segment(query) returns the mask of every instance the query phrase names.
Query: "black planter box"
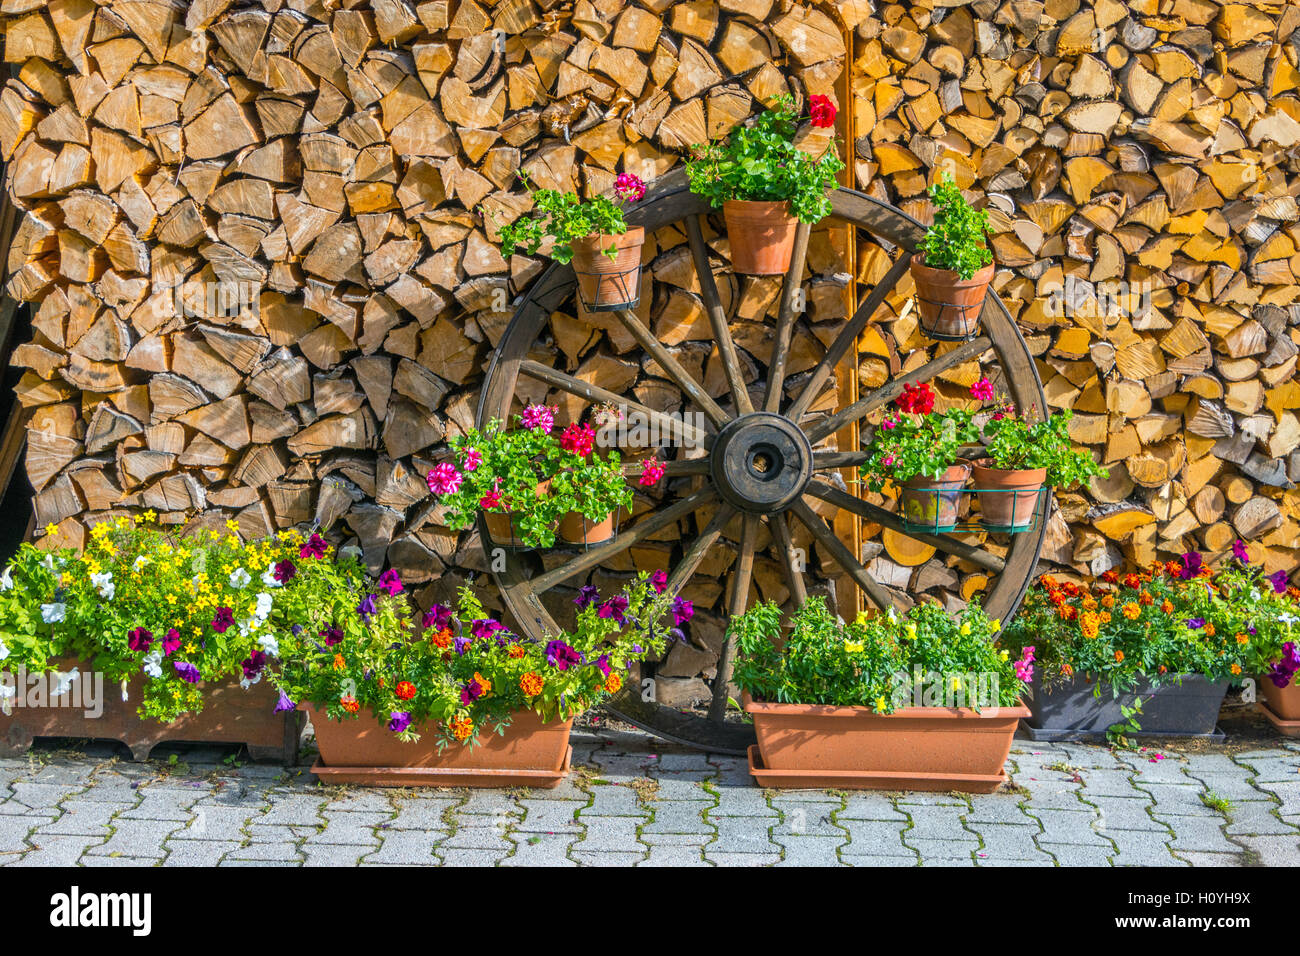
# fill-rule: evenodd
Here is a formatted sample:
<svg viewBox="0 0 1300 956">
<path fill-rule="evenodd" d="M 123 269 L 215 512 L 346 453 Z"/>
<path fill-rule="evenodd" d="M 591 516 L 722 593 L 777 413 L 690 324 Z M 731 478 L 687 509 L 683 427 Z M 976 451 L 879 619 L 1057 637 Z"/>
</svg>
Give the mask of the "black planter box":
<svg viewBox="0 0 1300 956">
<path fill-rule="evenodd" d="M 1172 680 L 1154 687 L 1143 680 L 1131 691 L 1115 697 L 1109 685 L 1102 685 L 1100 696 L 1094 696 L 1095 683 L 1076 678 L 1043 688 L 1036 670 L 1026 702 L 1031 711 L 1031 717 L 1023 722 L 1023 728 L 1032 740 L 1047 741 L 1104 737 L 1108 728 L 1122 720 L 1121 706 L 1131 706 L 1136 697 L 1142 699 L 1142 713 L 1137 718 L 1141 729 L 1135 734 L 1152 736 L 1222 738 L 1216 727 L 1220 708 L 1228 687 L 1229 681 L 1211 682 L 1199 675 L 1184 675 L 1180 682 Z"/>
</svg>

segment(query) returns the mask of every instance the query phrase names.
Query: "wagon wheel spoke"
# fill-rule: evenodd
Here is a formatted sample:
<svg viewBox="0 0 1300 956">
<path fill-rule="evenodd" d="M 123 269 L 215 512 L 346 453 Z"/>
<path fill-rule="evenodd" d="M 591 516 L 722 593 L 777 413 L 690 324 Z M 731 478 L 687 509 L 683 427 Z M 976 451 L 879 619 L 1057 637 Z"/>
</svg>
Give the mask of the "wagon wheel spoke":
<svg viewBox="0 0 1300 956">
<path fill-rule="evenodd" d="M 658 428 L 695 444 L 711 444 L 711 436 L 681 419 L 657 411 L 604 388 L 584 381 L 533 360 L 522 360 L 519 364 L 519 373 L 589 401 L 598 401 L 621 405 L 644 416 Z"/>
<path fill-rule="evenodd" d="M 894 263 L 887 273 L 871 292 L 831 344 L 785 416 L 797 422 L 804 416 L 835 368 L 850 350 L 872 317 L 907 270 L 910 257 L 904 251 Z"/>
<path fill-rule="evenodd" d="M 755 553 L 759 519 L 756 515 L 745 514 L 738 556 L 733 569 L 730 597 L 728 603 L 728 619 L 734 620 L 746 611 Z M 730 682 L 732 671 L 732 643 L 728 634 L 722 642 L 708 715 L 711 721 L 725 720 L 727 705 L 727 687 Z"/>
<path fill-rule="evenodd" d="M 724 527 L 735 513 L 735 508 L 724 503 L 704 530 L 686 550 L 681 560 L 668 577 L 666 592 L 673 594 L 678 593 L 694 573 L 705 556 L 709 548 L 713 546 L 721 535 Z"/>
<path fill-rule="evenodd" d="M 630 529 L 604 544 L 594 547 L 561 566 L 520 584 L 525 590 L 536 594 L 540 594 L 596 566 L 645 539 L 651 534 L 693 512 L 716 498 L 716 492 L 711 486 L 699 490 L 664 509 L 642 518 Z"/>
<path fill-rule="evenodd" d="M 897 603 L 880 583 L 873 579 L 860 562 L 836 536 L 833 530 L 822 517 L 813 512 L 804 500 L 800 499 L 794 503 L 791 509 L 795 516 L 807 527 L 814 537 L 831 555 L 835 560 L 855 581 L 862 590 L 882 610 Z"/>
<path fill-rule="evenodd" d="M 780 411 L 780 407 L 793 328 L 796 319 L 795 304 L 801 286 L 811 227 L 807 223 L 799 222 L 796 232 L 790 268 L 785 276 L 774 338 L 774 344 L 763 405 L 765 411 L 776 413 Z"/>
<path fill-rule="evenodd" d="M 686 218 L 687 235 L 709 321 L 731 393 L 738 415 L 751 413 L 754 409 L 744 380 L 743 373 L 714 278 L 702 232 L 700 215 L 693 215 Z"/>
<path fill-rule="evenodd" d="M 824 482 L 814 480 L 806 488 L 809 494 L 849 512 L 946 553 L 965 559 L 993 573 L 1000 573 L 1005 567 L 1004 560 L 976 546 L 949 536 L 910 531 L 895 514 Z"/>
<path fill-rule="evenodd" d="M 775 545 L 782 559 L 780 563 L 786 577 L 787 585 L 796 604 L 801 605 L 806 601 L 807 593 L 801 569 L 796 566 L 793 544 L 788 522 L 784 513 L 775 513 L 768 518 Z"/>
<path fill-rule="evenodd" d="M 815 451 L 813 458 L 814 471 L 821 471 L 852 467 L 864 464 L 870 457 L 869 453 L 861 450 L 849 451 L 831 451 Z"/>
<path fill-rule="evenodd" d="M 806 430 L 809 441 L 814 444 L 849 424 L 862 418 L 901 395 L 904 385 L 927 381 L 959 365 L 977 358 L 993 344 L 987 336 L 980 336 L 970 341 L 950 350 L 912 371 L 874 390 L 833 415 L 815 423 Z"/>
<path fill-rule="evenodd" d="M 698 458 L 670 461 L 662 464 L 666 475 L 674 477 L 685 475 L 704 475 L 709 473 L 709 465 L 707 459 Z M 625 477 L 636 477 L 643 473 L 645 461 L 630 461 L 622 464 L 622 472 Z"/>
<path fill-rule="evenodd" d="M 625 308 L 613 312 L 627 330 L 654 359 L 669 378 L 686 393 L 717 427 L 723 424 L 730 418 L 717 403 L 640 320 L 634 313 Z"/>
</svg>

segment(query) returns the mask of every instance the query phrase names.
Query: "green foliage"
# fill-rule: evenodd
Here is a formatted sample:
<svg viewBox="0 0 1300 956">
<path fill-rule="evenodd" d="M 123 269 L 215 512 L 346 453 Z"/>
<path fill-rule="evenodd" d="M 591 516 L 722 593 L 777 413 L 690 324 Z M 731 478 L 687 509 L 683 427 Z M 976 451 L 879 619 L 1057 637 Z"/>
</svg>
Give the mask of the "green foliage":
<svg viewBox="0 0 1300 956">
<path fill-rule="evenodd" d="M 309 620 L 299 632 L 281 641 L 282 664 L 272 679 L 293 701 L 308 701 L 337 721 L 361 717 L 378 719 L 402 740 L 414 741 L 424 732 L 434 733 L 440 749 L 452 743 L 476 744 L 480 733 L 503 733 L 513 711 L 532 710 L 547 721 L 568 719 L 594 706 L 620 689 L 630 664 L 650 653 L 662 653 L 669 632 L 661 622 L 669 602 L 643 574 L 622 594 L 624 624 L 608 609 L 618 605 L 594 600 L 579 611 L 574 629 L 536 642 L 510 632 L 486 613 L 477 597 L 467 588 L 461 589 L 457 613 L 436 604 L 417 626 L 404 597 L 374 594 L 374 611 L 367 621 L 359 608 L 371 591 L 359 580 L 329 591 L 322 604 L 307 603 L 295 609 Z M 323 640 L 331 627 L 342 631 L 342 637 L 328 646 Z"/>
<path fill-rule="evenodd" d="M 1160 571 L 1120 576 L 1109 573 L 1090 584 L 1078 585 L 1045 575 L 1031 588 L 1002 640 L 1010 648 L 1034 645 L 1044 684 L 1057 682 L 1077 676 L 1098 682 L 1096 692 L 1119 697 L 1145 679 L 1154 684 L 1168 683 L 1190 674 L 1201 674 L 1211 681 L 1237 678 L 1258 667 L 1248 630 L 1236 630 L 1232 618 L 1224 613 L 1221 595 L 1210 578 L 1197 575 L 1185 579 L 1159 566 Z"/>
<path fill-rule="evenodd" d="M 979 432 L 973 421 L 973 413 L 967 409 L 953 408 L 945 411 L 922 414 L 901 413 L 887 417 L 876 428 L 868 449 L 869 457 L 859 470 L 871 491 L 879 493 L 887 481 L 902 482 L 918 476 L 939 480 L 945 470 L 954 464 L 961 448 L 976 441 Z"/>
<path fill-rule="evenodd" d="M 617 452 L 611 451 L 605 456 L 574 457 L 574 463 L 557 473 L 552 481 L 551 492 L 564 513 L 576 512 L 592 522 L 602 521 L 620 508 L 631 510 L 633 502 L 633 491 L 622 472 L 621 459 Z"/>
<path fill-rule="evenodd" d="M 787 201 L 792 215 L 803 223 L 814 224 L 830 214 L 831 204 L 826 192 L 837 187 L 836 175 L 845 167 L 835 149 L 828 149 L 818 158 L 795 145 L 797 114 L 788 95 L 746 125 L 735 127 L 726 140 L 693 147 L 696 157 L 686 163 L 691 190 L 707 199 L 713 208 L 720 208 L 727 200 L 768 201 Z"/>
<path fill-rule="evenodd" d="M 973 209 L 949 175 L 945 175 L 941 182 L 933 183 L 928 191 L 935 209 L 933 224 L 926 231 L 922 245 L 925 255 L 925 264 L 931 267 L 953 271 L 963 280 L 970 280 L 977 271 L 992 262 L 992 255 L 985 241 L 989 226 L 987 211 Z"/>
<path fill-rule="evenodd" d="M 733 680 L 755 699 L 769 702 L 866 706 L 884 714 L 912 704 L 919 685 L 926 706 L 944 705 L 944 698 L 961 692 L 973 699 L 972 674 L 995 683 L 998 706 L 1015 706 L 1025 687 L 1008 652 L 999 649 L 994 639 L 999 627 L 974 601 L 954 617 L 936 603 L 919 604 L 902 616 L 893 611 L 871 617 L 864 614 L 848 625 L 834 616 L 820 596 L 806 601 L 795 613 L 788 636 L 782 645 L 781 611 L 772 601 L 759 604 L 731 622 L 729 631 L 737 651 Z"/>
<path fill-rule="evenodd" d="M 1132 704 L 1120 704 L 1121 720 L 1109 726 L 1105 732 L 1108 743 L 1113 747 L 1124 749 L 1132 749 L 1133 745 L 1130 735 L 1139 733 L 1141 729 L 1140 722 L 1143 702 L 1142 698 L 1135 698 Z"/>
<path fill-rule="evenodd" d="M 1012 410 L 1002 409 L 984 424 L 982 431 L 987 454 L 993 461 L 993 467 L 1010 470 L 1043 468 L 1047 470 L 1046 485 L 1065 489 L 1094 476 L 1107 476 L 1108 470 L 1099 466 L 1091 454 L 1075 450 L 1068 435 L 1068 425 L 1073 413 L 1068 409 L 1057 411 L 1044 420 L 1030 423 Z"/>
<path fill-rule="evenodd" d="M 526 173 L 521 170 L 519 176 L 531 193 L 534 203 L 534 212 L 500 228 L 500 246 L 502 254 L 508 258 L 520 249 L 531 255 L 536 254 L 548 239 L 554 239 L 554 244 L 549 253 L 551 258 L 562 264 L 570 262 L 573 256 L 572 241 L 595 235 L 623 235 L 627 230 L 623 206 L 612 197 L 601 195 L 588 200 L 580 200 L 575 193 L 546 189 L 532 190 Z M 612 244 L 604 253 L 612 258 L 618 253 Z"/>
<path fill-rule="evenodd" d="M 146 677 L 138 714 L 167 723 L 182 714 L 202 710 L 204 683 L 244 676 L 243 662 L 255 653 L 268 653 L 292 622 L 288 597 L 300 585 L 299 575 L 282 584 L 273 574 L 276 564 L 334 564 L 299 558 L 303 535 L 291 530 L 259 542 L 243 543 L 233 520 L 226 535 L 204 529 L 184 538 L 158 527 L 151 511 L 136 521 L 123 517 L 101 522 L 93 527 L 82 553 L 67 548 L 47 552 L 25 543 L 0 576 L 0 657 L 6 670 L 46 671 L 66 659 L 103 674 L 112 684 L 142 674 Z M 194 665 L 203 681 L 197 684 L 183 680 L 176 664 Z M 131 632 L 149 631 L 148 649 L 131 649 Z M 219 632 L 213 623 L 220 608 L 228 609 L 234 623 Z M 175 649 L 163 652 L 172 631 Z"/>
</svg>

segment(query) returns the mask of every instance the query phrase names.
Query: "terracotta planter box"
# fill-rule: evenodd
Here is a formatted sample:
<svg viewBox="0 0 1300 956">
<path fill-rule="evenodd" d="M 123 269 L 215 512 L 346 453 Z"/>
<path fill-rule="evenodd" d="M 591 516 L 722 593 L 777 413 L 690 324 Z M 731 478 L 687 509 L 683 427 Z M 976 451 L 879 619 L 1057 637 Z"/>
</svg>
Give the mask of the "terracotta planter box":
<svg viewBox="0 0 1300 956">
<path fill-rule="evenodd" d="M 185 715 L 168 724 L 140 718 L 136 712 L 143 695 L 144 675 L 137 675 L 128 682 L 128 700 L 123 702 L 119 683 L 104 681 L 100 716 L 86 716 L 86 707 L 76 706 L 14 707 L 10 716 L 0 715 L 0 754 L 15 755 L 27 751 L 35 738 L 62 738 L 121 741 L 129 748 L 135 760 L 147 760 L 154 747 L 161 743 L 181 743 L 246 745 L 251 759 L 296 763 L 302 720 L 301 714 L 273 712 L 280 696 L 266 679 L 245 691 L 234 678 L 214 684 L 204 683 L 204 704 L 202 712 Z M 66 672 L 76 665 L 84 676 L 88 668 L 78 662 L 62 662 L 57 669 Z"/>
<path fill-rule="evenodd" d="M 1256 677 L 1256 685 L 1259 691 L 1260 701 L 1260 710 L 1279 732 L 1288 737 L 1300 737 L 1300 684 L 1294 679 L 1284 688 L 1277 688 L 1267 676 Z"/>
<path fill-rule="evenodd" d="M 1220 708 L 1228 686 L 1228 681 L 1210 682 L 1200 675 L 1185 675 L 1180 683 L 1165 683 L 1155 687 L 1144 681 L 1132 691 L 1115 698 L 1109 688 L 1103 687 L 1100 697 L 1093 696 L 1094 683 L 1078 678 L 1044 687 L 1036 668 L 1028 704 L 1032 715 L 1026 722 L 1026 730 L 1033 739 L 1042 741 L 1076 739 L 1104 736 L 1107 729 L 1122 720 L 1121 706 L 1131 706 L 1135 698 L 1142 697 L 1144 711 L 1138 718 L 1141 735 L 1201 737 L 1214 736 Z"/>
<path fill-rule="evenodd" d="M 990 793 L 1007 780 L 1004 767 L 1019 720 L 1030 715 L 1026 707 L 985 708 L 979 713 L 969 708 L 907 707 L 885 716 L 865 707 L 765 703 L 745 699 L 745 710 L 752 716 L 759 743 L 750 749 L 750 771 L 760 785 L 773 787 L 908 790 Z"/>
<path fill-rule="evenodd" d="M 366 713 L 354 720 L 334 721 L 309 704 L 301 704 L 314 728 L 321 759 L 311 770 L 322 782 L 381 786 L 490 787 L 524 786 L 553 789 L 567 776 L 571 761 L 570 733 L 573 720 L 544 724 L 533 711 L 515 712 L 504 735 L 481 733 L 478 747 L 449 746 L 439 753 L 432 733 L 422 732 L 418 743 L 401 742 L 383 723 Z"/>
</svg>

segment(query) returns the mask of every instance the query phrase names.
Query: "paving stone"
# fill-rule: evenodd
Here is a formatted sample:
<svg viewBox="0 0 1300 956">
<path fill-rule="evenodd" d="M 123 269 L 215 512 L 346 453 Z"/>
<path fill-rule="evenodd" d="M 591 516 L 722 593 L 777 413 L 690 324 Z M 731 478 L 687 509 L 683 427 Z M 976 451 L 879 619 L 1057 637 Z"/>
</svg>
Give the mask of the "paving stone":
<svg viewBox="0 0 1300 956">
<path fill-rule="evenodd" d="M 1272 794 L 1265 792 L 1254 786 L 1248 772 L 1239 766 L 1235 772 L 1208 772 L 1198 771 L 1193 773 L 1194 779 L 1199 781 L 1207 793 L 1212 793 L 1235 804 L 1254 801 L 1264 801 L 1271 802 L 1275 799 Z"/>
<path fill-rule="evenodd" d="M 1188 775 L 1199 777 L 1207 773 L 1233 773 L 1240 774 L 1241 768 L 1228 754 L 1214 753 L 1190 753 L 1184 757 L 1185 771 Z"/>
<path fill-rule="evenodd" d="M 1129 769 L 1121 770 L 1085 770 L 1080 772 L 1089 801 L 1093 801 L 1094 798 L 1107 796 L 1133 798 L 1145 798 L 1146 794 L 1135 786 L 1134 775 Z"/>
<path fill-rule="evenodd" d="M 811 801 L 803 802 L 793 801 L 783 796 L 772 799 L 772 803 L 782 814 L 782 821 L 773 828 L 773 834 L 785 834 L 844 838 L 844 830 L 832 823 L 832 814 L 841 807 L 841 803 L 823 800 L 816 802 Z"/>
<path fill-rule="evenodd" d="M 1053 857 L 1061 867 L 1101 867 L 1110 866 L 1115 852 L 1113 846 L 1108 843 L 1104 846 L 1073 846 L 1066 844 L 1044 844 L 1039 847 Z"/>
<path fill-rule="evenodd" d="M 1256 779 L 1256 786 L 1277 798 L 1280 802 L 1279 813 L 1287 815 L 1300 814 L 1300 782 L 1293 776 L 1291 781 L 1286 783 L 1280 783 Z"/>
<path fill-rule="evenodd" d="M 1142 831 L 1120 831 L 1106 831 L 1103 835 L 1114 842 L 1116 851 L 1112 859 L 1112 866 L 1181 866 L 1186 865 L 1183 861 L 1177 860 L 1170 851 L 1172 836 L 1167 833 L 1158 833 Z"/>
<path fill-rule="evenodd" d="M 579 811 L 580 818 L 603 816 L 625 817 L 630 816 L 644 817 L 649 815 L 649 811 L 640 803 L 636 793 L 632 788 L 614 784 L 594 785 L 591 791 L 591 803 Z"/>
<path fill-rule="evenodd" d="M 389 814 L 380 812 L 363 812 L 353 811 L 341 812 L 330 809 L 322 812 L 328 822 L 325 827 L 307 837 L 303 845 L 329 844 L 378 845 L 379 841 L 374 829 L 390 819 Z"/>
<path fill-rule="evenodd" d="M 639 852 L 625 851 L 584 852 L 575 848 L 571 852 L 571 860 L 580 866 L 601 867 L 626 867 L 635 865 L 645 858 L 647 854 Z"/>
<path fill-rule="evenodd" d="M 447 831 L 381 829 L 381 848 L 362 857 L 361 862 L 367 865 L 387 864 L 392 865 L 436 865 L 438 861 L 434 855 L 434 848 L 448 836 Z"/>
<path fill-rule="evenodd" d="M 103 842 L 106 835 L 95 835 L 73 834 L 66 835 L 46 834 L 34 834 L 30 840 L 34 848 L 8 865 L 17 867 L 38 866 L 75 866 L 85 851 Z"/>
<path fill-rule="evenodd" d="M 655 803 L 663 802 L 708 800 L 712 803 L 713 797 L 702 787 L 703 781 L 711 779 L 710 774 L 700 773 L 675 773 L 673 774 L 656 774 L 653 778 L 657 785 L 653 797 Z"/>
<path fill-rule="evenodd" d="M 852 792 L 846 797 L 844 807 L 835 814 L 837 820 L 907 820 L 906 814 L 896 808 L 892 799 L 882 794 L 870 792 Z"/>
<path fill-rule="evenodd" d="M 977 859 L 1004 859 L 1038 861 L 1050 864 L 1052 859 L 1038 847 L 1035 839 L 1038 829 L 1017 825 L 995 824 L 984 824 L 975 828 L 983 844 L 976 852 Z"/>
<path fill-rule="evenodd" d="M 997 824 L 1037 826 L 1037 821 L 1028 814 L 1021 806 L 1019 796 L 1003 794 L 977 795 L 972 797 L 971 808 L 962 818 L 968 829 L 978 830 L 980 824 L 990 823 Z"/>
<path fill-rule="evenodd" d="M 1240 852 L 1234 854 L 1224 853 L 1210 853 L 1187 851 L 1176 851 L 1176 855 L 1184 860 L 1193 867 L 1239 867 L 1244 865 L 1244 855 Z"/>
<path fill-rule="evenodd" d="M 1163 823 L 1151 817 L 1149 810 L 1156 805 L 1150 798 L 1138 799 L 1104 796 L 1094 797 L 1090 795 L 1089 800 L 1097 808 L 1096 827 L 1117 830 L 1140 830 L 1158 832 L 1168 832 L 1168 827 Z"/>
<path fill-rule="evenodd" d="M 840 860 L 847 865 L 858 867 L 913 867 L 919 865 L 919 858 L 913 854 L 906 857 L 898 856 L 842 855 Z"/>
<path fill-rule="evenodd" d="M 1030 780 L 1017 776 L 1014 781 L 1025 788 L 1029 795 L 1023 799 L 1022 806 L 1031 812 L 1039 810 L 1086 810 L 1087 806 L 1080 798 L 1083 788 L 1082 784 L 1058 780 Z M 1140 791 L 1132 790 L 1133 795 L 1140 795 Z"/>
<path fill-rule="evenodd" d="M 116 814 L 128 809 L 131 805 L 93 802 L 73 798 L 65 801 L 60 805 L 62 810 L 61 815 L 50 823 L 40 827 L 38 832 L 44 834 L 79 835 L 89 835 L 104 838 L 109 836 L 111 821 Z"/>
<path fill-rule="evenodd" d="M 514 867 L 545 866 L 573 867 L 578 865 L 568 855 L 570 849 L 578 838 L 574 834 L 558 834 L 518 833 L 510 835 L 510 841 L 513 845 L 514 853 L 507 859 L 501 859 L 501 865 Z M 444 865 L 455 865 L 447 854 L 442 854 Z"/>
<path fill-rule="evenodd" d="M 634 865 L 646 867 L 701 867 L 711 865 L 703 857 L 700 848 L 688 846 L 662 845 L 651 845 L 648 856 Z"/>
<path fill-rule="evenodd" d="M 1190 782 L 1185 772 L 1186 765 L 1181 759 L 1158 750 L 1151 750 L 1146 752 L 1124 753 L 1118 755 L 1118 759 L 1132 768 L 1136 776 L 1136 782 L 1184 784 Z"/>
<path fill-rule="evenodd" d="M 911 829 L 904 834 L 904 840 L 911 846 L 911 836 L 929 840 L 968 841 L 977 841 L 976 835 L 962 826 L 962 817 L 967 811 L 966 804 L 958 804 L 935 806 L 906 805 L 900 802 L 900 808 L 909 814 L 912 824 Z"/>
<path fill-rule="evenodd" d="M 770 840 L 767 825 L 757 826 L 752 822 L 742 817 L 722 817 L 715 820 L 717 828 L 717 839 L 706 848 L 706 854 L 712 859 L 715 853 L 724 854 L 776 854 L 779 858 L 779 847 Z"/>
<path fill-rule="evenodd" d="M 976 868 L 991 867 L 1022 868 L 1049 867 L 1058 865 L 1050 854 L 1042 853 L 1034 859 L 1028 860 L 1013 859 L 994 857 L 985 857 L 977 853 L 974 860 Z"/>
<path fill-rule="evenodd" d="M 612 852 L 622 850 L 639 850 L 637 843 L 637 828 L 643 819 L 635 817 L 595 817 L 585 819 L 581 838 L 573 847 L 574 851 L 593 852 Z"/>
<path fill-rule="evenodd" d="M 717 805 L 709 811 L 709 817 L 779 817 L 778 811 L 768 805 L 767 799 L 763 791 L 753 788 L 722 787 L 717 790 Z"/>
<path fill-rule="evenodd" d="M 716 769 L 710 762 L 707 754 L 690 753 L 692 754 L 661 754 L 657 762 L 657 769 L 668 772 L 693 771 L 712 771 Z"/>
<path fill-rule="evenodd" d="M 961 797 L 946 793 L 916 792 L 902 792 L 898 797 L 896 803 L 901 807 L 921 806 L 934 807 L 960 807 L 965 808 L 969 806 L 968 801 Z"/>
<path fill-rule="evenodd" d="M 173 837 L 167 840 L 164 846 L 167 851 L 163 866 L 215 866 L 228 854 L 240 848 L 241 844 L 233 841 L 180 839 Z"/>
<path fill-rule="evenodd" d="M 739 853 L 720 851 L 714 851 L 710 848 L 705 848 L 705 859 L 716 866 L 729 867 L 749 867 L 772 866 L 780 861 L 780 854 Z"/>
<path fill-rule="evenodd" d="M 222 862 L 223 865 L 236 861 L 260 863 L 289 862 L 296 864 L 301 863 L 304 858 L 296 843 L 282 842 L 264 842 L 245 845 L 229 852 Z"/>
<path fill-rule="evenodd" d="M 908 846 L 916 851 L 923 863 L 942 860 L 971 860 L 973 852 L 978 848 L 975 842 L 956 841 L 918 837 L 909 838 L 904 834 Z"/>
<path fill-rule="evenodd" d="M 270 805 L 260 817 L 259 822 L 267 824 L 288 824 L 312 826 L 326 822 L 319 812 L 326 802 L 325 798 L 306 794 L 277 792 L 270 792 Z"/>
<path fill-rule="evenodd" d="M 639 841 L 643 844 L 650 846 L 692 846 L 700 849 L 713 841 L 714 836 L 711 830 L 708 834 L 699 833 L 695 834 L 687 833 L 648 833 L 643 830 L 639 836 Z"/>
<path fill-rule="evenodd" d="M 1066 844 L 1078 846 L 1109 846 L 1108 842 L 1093 829 L 1094 814 L 1090 809 L 1086 812 L 1068 811 L 1051 809 L 1033 810 L 1033 814 L 1040 822 L 1044 831 L 1038 837 L 1038 844 L 1042 847 L 1046 844 Z"/>
<path fill-rule="evenodd" d="M 643 823 L 642 834 L 705 834 L 712 835 L 715 831 L 715 827 L 704 820 L 703 813 L 713 805 L 702 801 L 672 801 L 674 802 L 652 804 L 653 820 Z"/>
<path fill-rule="evenodd" d="M 507 829 L 492 826 L 460 827 L 439 845 L 439 856 L 446 857 L 446 850 L 462 850 L 491 851 L 503 854 L 510 852 L 513 845 L 506 837 Z M 535 836 L 538 834 L 521 834 L 521 837 Z"/>
<path fill-rule="evenodd" d="M 321 844 L 303 844 L 302 851 L 305 857 L 304 865 L 310 867 L 349 867 L 359 865 L 361 858 L 369 853 L 368 847 L 354 843 L 332 844 L 319 843 Z"/>
<path fill-rule="evenodd" d="M 177 837 L 183 837 L 187 839 L 230 840 L 240 844 L 246 839 L 245 829 L 254 816 L 247 808 L 210 806 L 199 806 L 194 809 L 192 817 L 184 828 L 176 832 Z"/>
<path fill-rule="evenodd" d="M 178 821 L 137 820 L 119 820 L 115 823 L 113 835 L 105 842 L 89 849 L 87 855 L 109 855 L 116 853 L 124 856 L 161 858 L 165 856 L 164 841 L 182 826 Z"/>
<path fill-rule="evenodd" d="M 1237 841 L 1254 854 L 1260 864 L 1271 867 L 1278 866 L 1292 867 L 1300 866 L 1300 840 L 1293 836 L 1240 836 Z"/>
<path fill-rule="evenodd" d="M 8 803 L 19 804 L 25 809 L 21 809 L 17 806 L 4 812 L 24 813 L 28 810 L 55 810 L 58 804 L 69 796 L 69 787 L 60 784 L 46 783 L 15 782 L 12 787 L 13 793 Z"/>
<path fill-rule="evenodd" d="M 841 851 L 841 856 L 904 856 L 915 859 L 917 853 L 903 843 L 902 834 L 907 825 L 906 820 L 849 820 L 838 818 L 839 825 L 848 831 L 848 841 Z"/>
<path fill-rule="evenodd" d="M 789 834 L 780 834 L 773 836 L 772 840 L 783 848 L 783 858 L 776 866 L 842 866 L 837 851 L 845 845 L 846 841 L 844 837 Z"/>
<path fill-rule="evenodd" d="M 79 865 L 89 867 L 110 867 L 114 868 L 131 867 L 153 867 L 161 865 L 162 861 L 158 858 L 146 857 L 133 857 L 123 856 L 113 857 L 84 855 L 79 862 Z"/>
<path fill-rule="evenodd" d="M 1238 803 L 1233 805 L 1225 831 L 1229 836 L 1242 835 L 1258 835 L 1262 836 L 1300 834 L 1300 828 L 1279 818 L 1276 812 L 1276 804 L 1253 801 Z"/>
<path fill-rule="evenodd" d="M 519 800 L 526 812 L 523 821 L 515 825 L 514 829 L 521 832 L 544 832 L 581 833 L 582 827 L 575 819 L 575 812 L 583 808 L 585 804 L 579 801 L 530 799 Z"/>
<path fill-rule="evenodd" d="M 1154 797 L 1160 813 L 1167 815 L 1176 815 L 1202 817 L 1221 817 L 1219 811 L 1205 804 L 1202 798 L 1204 791 L 1198 786 L 1147 783 L 1139 781 L 1139 785 Z"/>
<path fill-rule="evenodd" d="M 382 789 L 349 789 L 344 795 L 329 802 L 327 812 L 367 812 L 391 816 L 394 810 L 387 794 Z"/>
<path fill-rule="evenodd" d="M 1174 832 L 1174 838 L 1170 846 L 1176 851 L 1180 850 L 1223 853 L 1239 853 L 1242 849 L 1224 836 L 1223 828 L 1226 821 L 1222 817 L 1210 818 L 1179 816 L 1167 816 L 1157 812 L 1157 818 L 1169 824 Z"/>
<path fill-rule="evenodd" d="M 457 814 L 464 816 L 472 816 L 477 815 L 497 817 L 504 816 L 522 817 L 522 810 L 509 791 L 498 789 L 470 790 L 464 802 L 457 809 Z"/>
<path fill-rule="evenodd" d="M 120 819 L 134 819 L 188 821 L 191 817 L 190 808 L 207 794 L 201 791 L 187 790 L 176 788 L 151 788 L 140 788 L 141 800 L 137 805 L 120 813 Z"/>
</svg>

